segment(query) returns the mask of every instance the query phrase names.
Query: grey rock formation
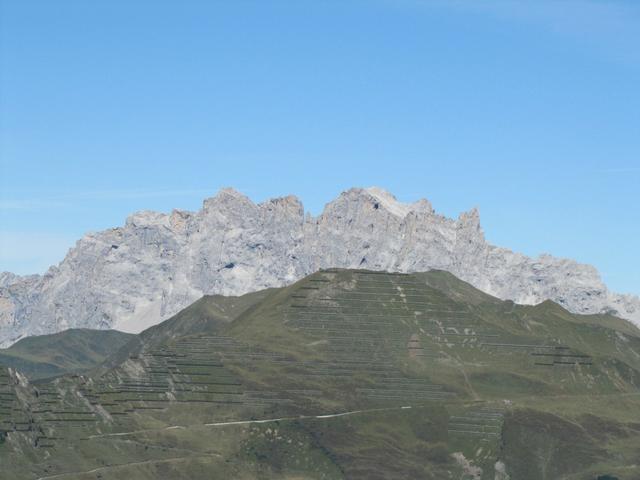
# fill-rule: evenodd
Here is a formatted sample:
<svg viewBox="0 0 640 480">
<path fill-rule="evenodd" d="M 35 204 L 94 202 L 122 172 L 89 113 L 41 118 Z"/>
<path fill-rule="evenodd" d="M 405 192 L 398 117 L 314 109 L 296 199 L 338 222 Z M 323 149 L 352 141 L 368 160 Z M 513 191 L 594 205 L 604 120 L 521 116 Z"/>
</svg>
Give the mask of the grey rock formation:
<svg viewBox="0 0 640 480">
<path fill-rule="evenodd" d="M 0 274 L 0 346 L 6 346 L 25 336 L 49 333 L 72 327 L 107 328 L 136 332 L 167 318 L 205 294 L 217 293 L 231 295 L 288 284 L 321 268 L 341 267 L 408 272 L 441 269 L 449 271 L 489 294 L 531 305 L 550 298 L 577 313 L 613 312 L 640 325 L 640 298 L 609 292 L 594 267 L 546 255 L 532 258 L 486 243 L 476 209 L 452 219 L 436 214 L 427 200 L 405 205 L 380 188 L 350 189 L 330 203 L 319 217 L 306 216 L 299 200 L 290 196 L 255 204 L 245 196 L 231 189 L 225 189 L 205 201 L 199 212 L 177 211 L 167 214 L 146 211 L 130 215 L 123 227 L 85 235 L 58 266 L 51 267 L 43 276 L 19 277 L 8 273 Z"/>
</svg>

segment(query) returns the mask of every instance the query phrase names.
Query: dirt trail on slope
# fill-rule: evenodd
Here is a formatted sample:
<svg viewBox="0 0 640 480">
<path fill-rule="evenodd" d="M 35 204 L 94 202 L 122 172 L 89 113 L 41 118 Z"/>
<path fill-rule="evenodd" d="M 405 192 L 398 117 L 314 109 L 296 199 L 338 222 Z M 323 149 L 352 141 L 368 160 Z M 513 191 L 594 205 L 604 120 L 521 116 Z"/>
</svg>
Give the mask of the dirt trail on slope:
<svg viewBox="0 0 640 480">
<path fill-rule="evenodd" d="M 246 420 L 222 422 L 210 423 L 202 424 L 202 426 L 211 427 L 218 427 L 238 425 L 260 424 L 284 421 L 290 421 L 310 419 L 327 419 L 353 415 L 377 412 L 412 409 L 412 406 L 395 407 L 370 409 L 343 412 L 332 414 L 285 417 L 272 418 L 255 420 Z M 177 425 L 154 429 L 149 429 L 125 432 L 92 435 L 85 438 L 89 439 L 134 435 L 140 433 L 147 433 L 177 429 L 185 429 L 193 427 L 201 426 L 201 424 L 184 426 L 182 425 Z"/>
<path fill-rule="evenodd" d="M 132 462 L 121 464 L 108 465 L 90 470 L 84 471 L 62 473 L 48 476 L 39 477 L 37 480 L 45 480 L 62 479 L 66 477 L 80 475 L 98 473 L 102 471 L 130 466 L 136 466 L 150 464 L 172 463 L 190 460 L 195 458 L 212 457 L 221 457 L 221 454 L 201 454 L 199 455 L 189 455 L 182 457 L 177 457 L 166 459 L 149 460 L 138 462 Z"/>
</svg>

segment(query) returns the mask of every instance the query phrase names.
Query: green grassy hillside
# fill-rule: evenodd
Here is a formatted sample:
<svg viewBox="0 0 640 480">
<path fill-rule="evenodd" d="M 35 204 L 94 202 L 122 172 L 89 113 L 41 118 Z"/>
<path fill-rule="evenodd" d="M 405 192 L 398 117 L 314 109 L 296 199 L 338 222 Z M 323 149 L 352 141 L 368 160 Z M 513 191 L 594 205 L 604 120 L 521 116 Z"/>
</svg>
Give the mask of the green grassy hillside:
<svg viewBox="0 0 640 480">
<path fill-rule="evenodd" d="M 129 342 L 90 375 L 64 377 L 34 386 L 10 370 L 0 380 L 0 431 L 5 431 L 0 457 L 4 470 L 17 479 L 151 479 L 164 478 L 319 479 L 594 480 L 601 478 L 639 479 L 640 456 L 640 331 L 627 322 L 610 316 L 576 316 L 549 301 L 536 306 L 522 306 L 492 298 L 447 273 L 436 271 L 410 275 L 326 269 L 287 287 L 234 298 L 207 297 Z"/>
<path fill-rule="evenodd" d="M 76 373 L 83 372 L 95 367 L 136 336 L 113 330 L 70 329 L 59 333 L 25 338 L 6 349 L 0 349 L 0 365 L 13 368 L 18 370 L 33 380 L 57 376 L 69 373 Z"/>
</svg>

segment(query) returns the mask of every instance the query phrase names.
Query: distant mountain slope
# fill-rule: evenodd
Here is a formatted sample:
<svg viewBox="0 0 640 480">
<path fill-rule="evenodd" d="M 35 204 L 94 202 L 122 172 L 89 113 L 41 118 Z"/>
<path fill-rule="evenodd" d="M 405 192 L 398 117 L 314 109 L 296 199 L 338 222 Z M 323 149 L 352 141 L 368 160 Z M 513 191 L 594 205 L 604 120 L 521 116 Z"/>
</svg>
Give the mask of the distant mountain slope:
<svg viewBox="0 0 640 480">
<path fill-rule="evenodd" d="M 227 188 L 205 202 L 199 212 L 174 211 L 170 214 L 142 212 L 131 215 L 124 226 L 86 235 L 69 252 L 62 262 L 42 276 L 19 277 L 0 273 L 0 345 L 7 345 L 25 336 L 53 332 L 71 328 L 111 328 L 136 333 L 173 315 L 205 294 L 235 295 L 289 284 L 322 268 L 341 267 L 406 272 L 415 272 L 439 269 L 448 271 L 487 293 L 520 303 L 535 304 L 550 299 L 577 313 L 613 313 L 640 323 L 640 299 L 609 292 L 593 267 L 547 255 L 531 258 L 489 244 L 484 238 L 477 211 L 473 210 L 453 219 L 438 215 L 426 199 L 410 204 L 399 203 L 391 194 L 376 188 L 349 190 L 330 203 L 318 217 L 305 215 L 302 204 L 294 197 L 274 199 L 257 205 L 240 193 Z"/>
<path fill-rule="evenodd" d="M 444 271 L 404 274 L 362 270 L 324 269 L 287 286 L 234 297 L 207 296 L 167 320 L 144 331 L 105 362 L 99 371 L 30 384 L 18 371 L 0 369 L 0 463 L 7 478 L 52 480 L 60 478 L 118 480 L 240 478 L 250 480 L 387 480 L 391 479 L 474 480 L 554 480 L 635 479 L 640 448 L 640 330 L 629 322 L 609 315 L 576 315 L 549 300 L 533 307 L 499 300 Z"/>
<path fill-rule="evenodd" d="M 138 353 L 144 348 L 150 348 L 161 345 L 181 337 L 199 334 L 214 334 L 220 332 L 225 326 L 272 293 L 274 289 L 267 289 L 256 292 L 249 293 L 239 297 L 232 296 L 208 295 L 198 300 L 172 317 L 143 331 L 138 335 L 130 335 L 131 340 L 123 344 L 121 348 L 112 352 L 108 359 L 104 362 L 103 369 L 116 367 L 131 356 Z"/>
<path fill-rule="evenodd" d="M 112 330 L 71 329 L 55 334 L 29 337 L 21 340 L 7 349 L 0 349 L 0 365 L 17 369 L 32 379 L 40 379 L 70 373 L 83 372 L 95 367 L 135 337 L 134 335 Z"/>
</svg>

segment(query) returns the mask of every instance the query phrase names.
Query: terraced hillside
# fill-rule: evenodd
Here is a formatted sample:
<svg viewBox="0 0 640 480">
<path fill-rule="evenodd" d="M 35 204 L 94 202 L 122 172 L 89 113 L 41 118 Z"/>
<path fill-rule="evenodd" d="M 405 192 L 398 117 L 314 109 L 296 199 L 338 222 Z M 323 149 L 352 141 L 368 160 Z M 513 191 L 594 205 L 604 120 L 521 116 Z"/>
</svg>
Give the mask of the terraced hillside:
<svg viewBox="0 0 640 480">
<path fill-rule="evenodd" d="M 404 275 L 352 270 L 322 270 L 289 287 L 238 297 L 206 297 L 169 320 L 146 331 L 125 345 L 89 376 L 68 376 L 33 384 L 12 369 L 0 377 L 0 462 L 5 478 L 28 479 L 180 479 L 215 478 L 304 479 L 554 479 L 640 478 L 640 331 L 627 322 L 611 316 L 577 316 L 548 301 L 537 306 L 521 306 L 491 298 L 445 272 Z"/>
</svg>

